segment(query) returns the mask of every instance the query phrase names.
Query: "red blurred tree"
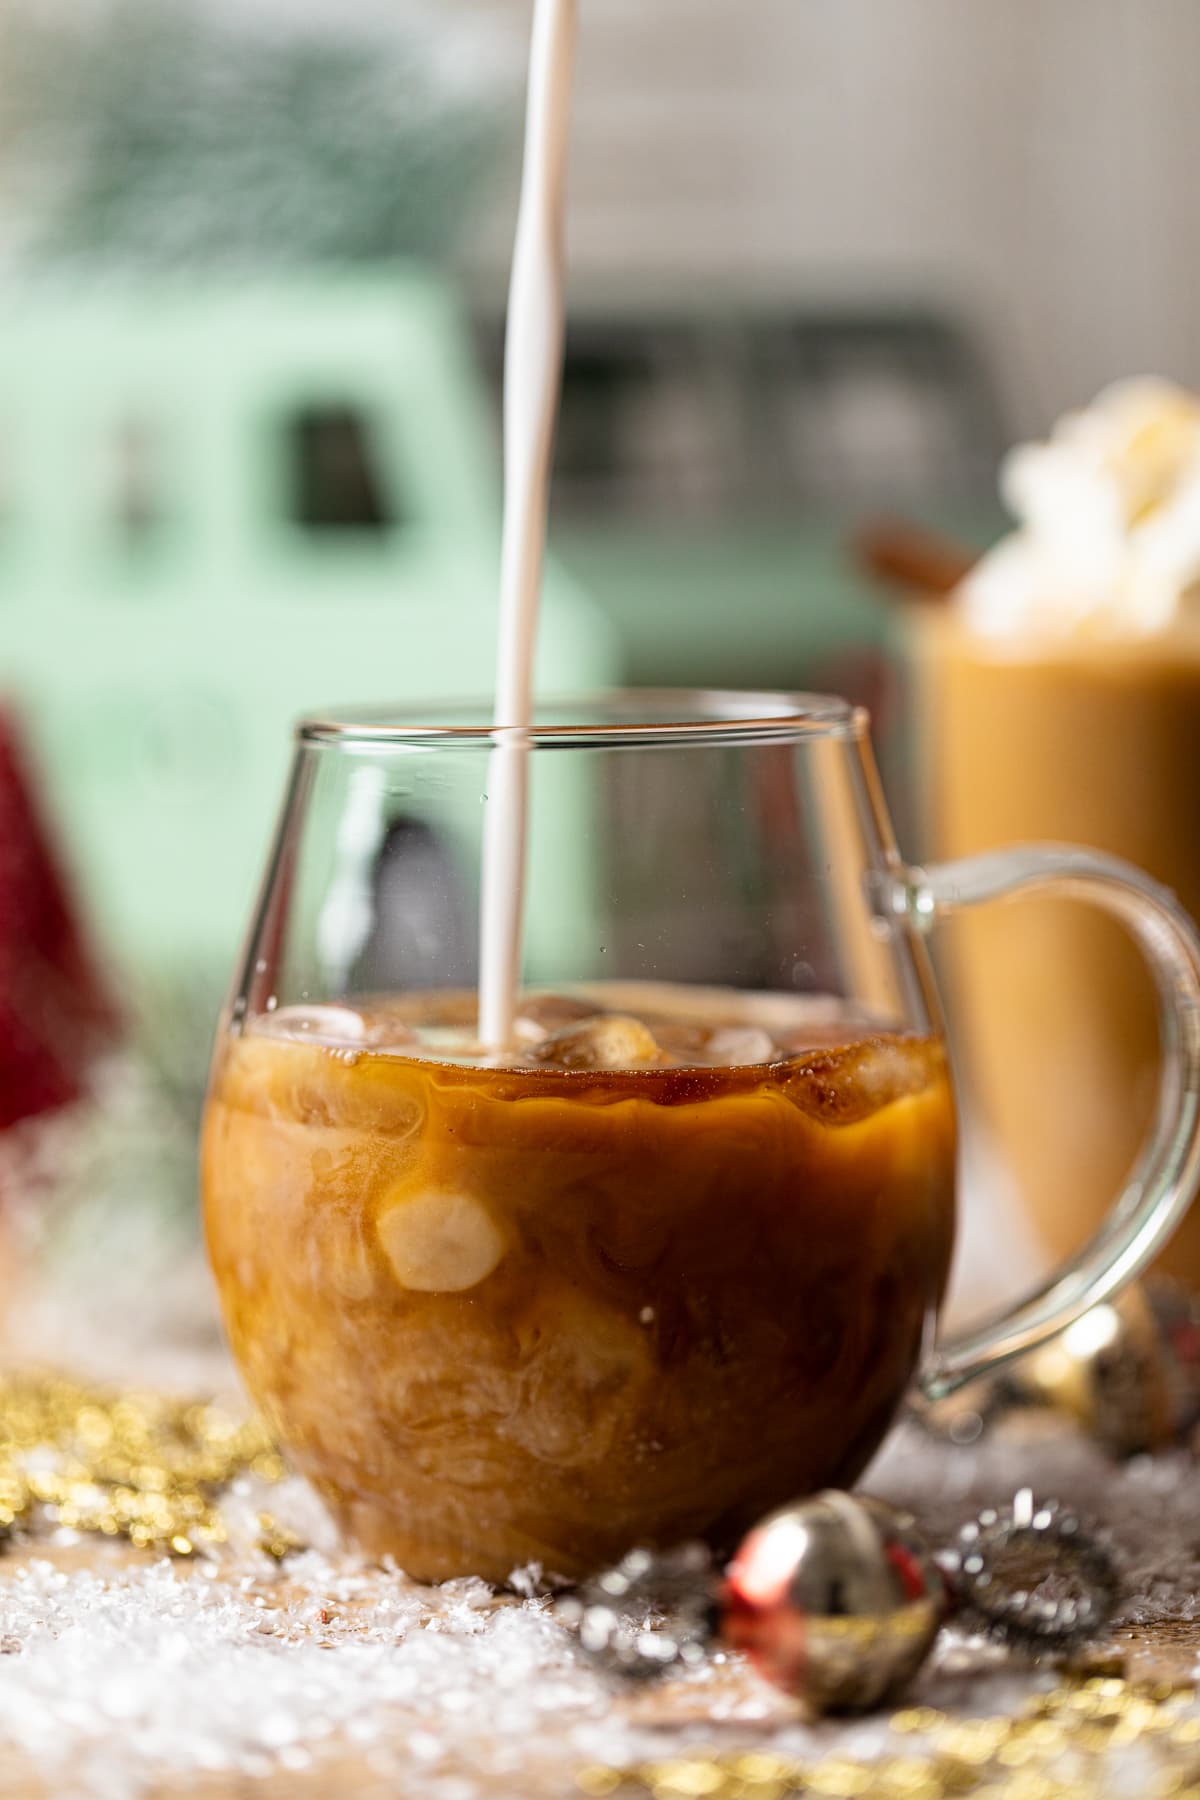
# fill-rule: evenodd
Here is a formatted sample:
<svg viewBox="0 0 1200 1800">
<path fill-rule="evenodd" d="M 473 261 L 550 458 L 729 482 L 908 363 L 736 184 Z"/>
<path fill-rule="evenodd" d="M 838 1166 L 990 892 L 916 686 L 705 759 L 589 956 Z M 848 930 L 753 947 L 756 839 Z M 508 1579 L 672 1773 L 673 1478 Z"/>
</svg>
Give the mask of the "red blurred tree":
<svg viewBox="0 0 1200 1800">
<path fill-rule="evenodd" d="M 87 941 L 71 891 L 37 801 L 32 773 L 21 752 L 18 727 L 11 713 L 0 710 L 0 1128 L 65 1104 L 81 1094 L 90 1060 L 117 1031 L 117 1012 Z"/>
</svg>

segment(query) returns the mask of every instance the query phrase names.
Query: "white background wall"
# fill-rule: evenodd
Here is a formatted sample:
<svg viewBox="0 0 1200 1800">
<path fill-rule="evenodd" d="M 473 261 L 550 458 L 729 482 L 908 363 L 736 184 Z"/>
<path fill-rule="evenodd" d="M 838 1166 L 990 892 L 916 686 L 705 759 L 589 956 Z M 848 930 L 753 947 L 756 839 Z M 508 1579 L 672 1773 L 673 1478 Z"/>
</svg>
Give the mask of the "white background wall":
<svg viewBox="0 0 1200 1800">
<path fill-rule="evenodd" d="M 571 197 L 571 252 L 577 282 L 705 276 L 803 293 L 902 291 L 956 298 L 977 320 L 1001 374 L 1011 422 L 1031 431 L 1117 374 L 1154 367 L 1200 385 L 1200 0 L 584 0 Z M 464 0 L 462 9 L 528 27 L 530 0 Z M 493 211 L 482 261 L 495 265 L 506 255 L 510 216 L 502 198 Z"/>
<path fill-rule="evenodd" d="M 1032 431 L 1118 374 L 1153 368 L 1200 385 L 1200 0 L 584 0 L 571 195 L 573 278 L 625 294 L 686 279 L 826 296 L 893 292 L 956 301 L 976 323 L 999 375 L 1013 428 Z M 522 62 L 533 0 L 201 0 L 265 17 L 318 19 L 332 31 L 422 5 L 433 16 L 491 25 Z M 519 125 L 514 118 L 508 170 L 468 251 L 467 266 L 499 285 L 510 244 Z M 74 16 L 112 0 L 32 0 Z"/>
</svg>

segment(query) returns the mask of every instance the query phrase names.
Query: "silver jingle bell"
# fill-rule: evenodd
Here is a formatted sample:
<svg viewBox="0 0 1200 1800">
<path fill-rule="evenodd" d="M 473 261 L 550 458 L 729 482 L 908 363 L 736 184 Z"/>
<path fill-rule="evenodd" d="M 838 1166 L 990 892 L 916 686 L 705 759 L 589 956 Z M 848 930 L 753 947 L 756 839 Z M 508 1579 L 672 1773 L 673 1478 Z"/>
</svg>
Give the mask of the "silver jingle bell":
<svg viewBox="0 0 1200 1800">
<path fill-rule="evenodd" d="M 1104 1536 L 1056 1500 L 1037 1502 L 1027 1487 L 1017 1493 L 1010 1508 L 988 1508 L 961 1528 L 956 1547 L 944 1559 L 948 1586 L 965 1623 L 1001 1643 L 1032 1654 L 1069 1651 L 1089 1641 L 1107 1625 L 1117 1604 L 1119 1581 L 1115 1561 Z"/>
<path fill-rule="evenodd" d="M 830 1490 L 771 1514 L 746 1537 L 729 1569 L 722 1595 L 722 1635 L 730 1645 L 745 1650 L 761 1674 L 816 1713 L 867 1711 L 896 1697 L 921 1667 L 947 1612 L 948 1597 L 942 1575 L 910 1516 L 884 1502 Z"/>
</svg>

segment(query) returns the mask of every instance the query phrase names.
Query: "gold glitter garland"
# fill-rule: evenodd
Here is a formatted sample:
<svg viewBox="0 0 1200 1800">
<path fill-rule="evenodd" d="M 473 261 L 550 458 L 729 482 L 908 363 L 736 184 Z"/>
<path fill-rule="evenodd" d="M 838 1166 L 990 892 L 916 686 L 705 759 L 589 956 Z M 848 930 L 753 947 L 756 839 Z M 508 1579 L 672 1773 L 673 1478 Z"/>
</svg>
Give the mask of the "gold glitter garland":
<svg viewBox="0 0 1200 1800">
<path fill-rule="evenodd" d="M 925 1707 L 906 1708 L 891 1715 L 891 1732 L 922 1740 L 922 1754 L 888 1755 L 870 1763 L 835 1754 L 810 1763 L 765 1752 L 683 1757 L 624 1770 L 597 1765 L 577 1773 L 578 1791 L 594 1800 L 798 1800 L 798 1796 L 867 1797 L 871 1800 L 949 1800 L 955 1796 L 987 1796 L 989 1800 L 1090 1800 L 1111 1790 L 1101 1766 L 1113 1751 L 1148 1740 L 1160 1745 L 1159 1766 L 1142 1792 L 1151 1800 L 1200 1800 L 1200 1719 L 1194 1710 L 1195 1688 L 1168 1683 L 1137 1685 L 1111 1677 L 1065 1683 L 1030 1700 L 1015 1717 L 962 1719 Z"/>
<path fill-rule="evenodd" d="M 184 1556 L 225 1541 L 226 1531 L 217 1503 L 219 1494 L 241 1475 L 251 1473 L 270 1481 L 281 1479 L 286 1469 L 262 1421 L 240 1418 L 216 1404 L 181 1402 L 157 1394 L 97 1389 L 54 1375 L 21 1373 L 0 1377 L 0 1533 L 7 1534 L 20 1524 L 44 1521 L 54 1526 L 127 1539 L 135 1546 Z M 266 1513 L 260 1519 L 263 1547 L 278 1557 L 296 1546 Z"/>
</svg>

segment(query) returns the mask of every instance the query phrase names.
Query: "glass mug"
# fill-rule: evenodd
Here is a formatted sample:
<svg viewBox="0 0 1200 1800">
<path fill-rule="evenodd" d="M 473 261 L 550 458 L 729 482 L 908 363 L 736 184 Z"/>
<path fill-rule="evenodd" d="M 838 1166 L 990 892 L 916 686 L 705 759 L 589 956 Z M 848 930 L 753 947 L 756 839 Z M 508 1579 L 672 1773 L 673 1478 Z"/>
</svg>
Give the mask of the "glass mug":
<svg viewBox="0 0 1200 1800">
<path fill-rule="evenodd" d="M 1011 642 L 975 634 L 950 608 L 924 608 L 910 625 L 911 664 L 919 687 L 921 783 L 931 855 L 973 854 L 1019 837 L 1074 838 L 1137 862 L 1200 918 L 1200 631 L 1190 619 L 1144 636 L 1031 636 Z M 1052 1258 L 1068 1254 L 1099 1223 L 1144 1134 L 1158 1078 L 1160 1047 L 1153 985 L 1132 941 L 1113 921 L 1079 905 L 1035 897 L 1009 915 L 994 908 L 954 923 L 939 967 L 954 1033 L 963 1108 L 1017 1191 L 1037 1238 Z M 1193 1206 L 1157 1267 L 1200 1292 L 1200 1207 Z M 1057 1071 L 1075 1071 L 1064 1096 Z"/>
<path fill-rule="evenodd" d="M 513 1048 L 491 1056 L 472 1041 L 477 854 L 494 735 L 482 709 L 431 708 L 434 726 L 367 717 L 303 723 L 265 886 L 217 1046 L 203 1132 L 202 1179 L 208 1243 L 230 1341 L 247 1383 L 291 1455 L 353 1538 L 425 1581 L 475 1573 L 497 1581 L 532 1559 L 566 1578 L 611 1561 L 631 1545 L 704 1538 L 720 1551 L 767 1509 L 816 1487 L 851 1484 L 876 1450 L 913 1376 L 935 1397 L 1039 1342 L 1136 1275 L 1186 1209 L 1198 1171 L 1200 939 L 1169 895 L 1117 860 L 1055 845 L 1005 850 L 922 871 L 900 862 L 873 764 L 866 716 L 841 700 L 801 695 L 627 692 L 543 710 L 528 744 L 528 940 Z M 924 939 L 940 916 L 1035 885 L 1086 897 L 1127 925 L 1155 973 L 1166 1060 L 1156 1114 L 1136 1170 L 1094 1238 L 1049 1285 L 986 1325 L 940 1343 L 934 1330 L 954 1244 L 955 1128 L 951 1080 Z"/>
</svg>

